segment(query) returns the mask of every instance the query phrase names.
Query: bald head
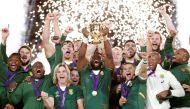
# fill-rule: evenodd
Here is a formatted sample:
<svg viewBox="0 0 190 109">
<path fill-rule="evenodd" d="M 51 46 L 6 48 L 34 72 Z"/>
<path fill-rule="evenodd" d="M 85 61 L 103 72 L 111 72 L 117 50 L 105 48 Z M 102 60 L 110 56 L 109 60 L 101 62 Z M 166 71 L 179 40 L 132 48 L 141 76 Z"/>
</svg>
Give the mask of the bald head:
<svg viewBox="0 0 190 109">
<path fill-rule="evenodd" d="M 157 52 L 150 52 L 148 55 L 148 65 L 149 69 L 154 70 L 156 69 L 157 64 L 160 64 L 161 62 L 161 57 L 159 53 Z"/>
<path fill-rule="evenodd" d="M 182 48 L 179 48 L 181 49 L 176 50 L 174 54 L 174 62 L 180 63 L 185 62 L 187 62 L 188 61 L 190 56 L 189 57 L 189 53 L 186 49 Z"/>
</svg>

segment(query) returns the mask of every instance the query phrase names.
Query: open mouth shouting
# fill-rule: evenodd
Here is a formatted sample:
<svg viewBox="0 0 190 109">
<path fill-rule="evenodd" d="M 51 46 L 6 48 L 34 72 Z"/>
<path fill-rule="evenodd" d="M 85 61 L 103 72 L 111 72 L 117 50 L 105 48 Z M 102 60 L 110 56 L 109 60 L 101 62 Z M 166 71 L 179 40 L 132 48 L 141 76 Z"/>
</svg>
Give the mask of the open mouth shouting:
<svg viewBox="0 0 190 109">
<path fill-rule="evenodd" d="M 100 62 L 98 60 L 94 60 L 94 65 L 97 66 L 98 66 Z"/>
<path fill-rule="evenodd" d="M 131 72 L 127 71 L 125 75 L 127 81 L 131 80 L 132 78 L 133 80 L 133 74 Z"/>
<path fill-rule="evenodd" d="M 36 76 L 40 77 L 43 76 L 43 71 L 41 69 L 37 69 L 36 72 Z"/>
<path fill-rule="evenodd" d="M 43 77 L 45 72 L 44 69 L 43 64 L 42 63 L 38 61 L 37 63 L 36 61 L 32 67 L 32 69 L 33 77 L 39 79 Z"/>
<path fill-rule="evenodd" d="M 39 68 L 34 71 L 33 72 L 33 76 L 38 79 L 42 78 L 44 75 L 44 71 L 41 69 Z"/>
<path fill-rule="evenodd" d="M 27 56 L 25 55 L 21 57 L 21 60 L 25 62 L 26 60 L 27 62 Z"/>
<path fill-rule="evenodd" d="M 10 66 L 10 70 L 12 71 L 16 71 L 18 68 L 18 66 L 14 63 L 13 62 Z"/>
<path fill-rule="evenodd" d="M 78 80 L 76 79 L 72 79 L 73 82 L 76 86 L 78 84 Z"/>
<path fill-rule="evenodd" d="M 69 55 L 70 55 L 71 52 L 70 51 L 66 51 L 66 54 Z"/>
<path fill-rule="evenodd" d="M 153 49 L 156 50 L 158 49 L 159 45 L 157 43 L 153 43 L 152 46 Z"/>
<path fill-rule="evenodd" d="M 58 78 L 61 80 L 64 80 L 65 78 L 66 77 L 62 75 Z"/>
<path fill-rule="evenodd" d="M 66 76 L 61 74 L 60 76 L 59 74 L 58 78 L 57 76 L 59 83 L 65 83 L 67 79 Z"/>
</svg>

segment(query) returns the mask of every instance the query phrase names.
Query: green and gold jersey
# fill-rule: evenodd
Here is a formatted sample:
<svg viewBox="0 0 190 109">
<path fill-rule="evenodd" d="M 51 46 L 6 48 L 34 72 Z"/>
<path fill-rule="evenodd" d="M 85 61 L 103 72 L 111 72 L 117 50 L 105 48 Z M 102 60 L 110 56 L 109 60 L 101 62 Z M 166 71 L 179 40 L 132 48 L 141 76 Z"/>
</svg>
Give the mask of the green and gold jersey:
<svg viewBox="0 0 190 109">
<path fill-rule="evenodd" d="M 97 90 L 97 95 L 95 96 L 92 95 L 93 89 L 93 83 L 91 77 L 91 70 L 90 65 L 87 65 L 84 69 L 79 72 L 80 76 L 81 86 L 83 91 L 84 99 L 84 105 L 85 109 L 109 109 L 109 93 L 111 84 L 111 80 L 112 70 L 107 68 L 104 65 L 100 73 L 100 78 Z"/>
<path fill-rule="evenodd" d="M 78 109 L 77 100 L 79 99 L 83 99 L 83 95 L 82 90 L 80 87 L 73 85 L 69 85 L 71 86 L 67 87 L 66 95 L 64 103 L 64 109 Z M 60 101 L 61 103 L 60 99 L 60 95 L 57 87 L 55 86 L 53 86 L 53 88 L 52 86 L 48 92 L 49 96 L 54 98 L 54 105 L 55 109 L 60 109 Z"/>
</svg>

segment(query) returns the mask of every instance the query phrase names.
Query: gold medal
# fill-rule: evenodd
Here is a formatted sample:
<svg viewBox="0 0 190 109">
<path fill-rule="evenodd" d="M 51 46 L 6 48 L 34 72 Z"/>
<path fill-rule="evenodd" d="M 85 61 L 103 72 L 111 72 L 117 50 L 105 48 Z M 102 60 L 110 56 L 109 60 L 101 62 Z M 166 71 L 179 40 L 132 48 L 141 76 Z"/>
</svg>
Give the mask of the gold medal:
<svg viewBox="0 0 190 109">
<path fill-rule="evenodd" d="M 97 91 L 92 91 L 92 95 L 95 96 L 97 95 Z"/>
</svg>

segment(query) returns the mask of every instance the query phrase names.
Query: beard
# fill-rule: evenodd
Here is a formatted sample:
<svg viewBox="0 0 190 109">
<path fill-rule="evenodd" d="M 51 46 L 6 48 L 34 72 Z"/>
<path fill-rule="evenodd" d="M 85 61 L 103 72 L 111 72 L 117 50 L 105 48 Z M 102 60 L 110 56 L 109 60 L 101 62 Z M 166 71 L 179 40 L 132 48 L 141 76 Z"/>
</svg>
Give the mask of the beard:
<svg viewBox="0 0 190 109">
<path fill-rule="evenodd" d="M 99 63 L 97 67 L 94 62 L 91 62 L 91 68 L 94 70 L 100 70 L 101 68 L 102 62 Z"/>
<path fill-rule="evenodd" d="M 129 58 L 133 58 L 135 55 L 135 53 L 131 54 L 128 54 L 127 57 Z"/>
<path fill-rule="evenodd" d="M 133 58 L 134 57 L 136 52 L 132 49 L 128 49 L 126 57 L 127 56 L 129 58 Z"/>
<path fill-rule="evenodd" d="M 30 60 L 29 60 L 25 62 L 22 61 L 22 66 L 25 66 L 29 64 L 30 62 Z"/>
</svg>

